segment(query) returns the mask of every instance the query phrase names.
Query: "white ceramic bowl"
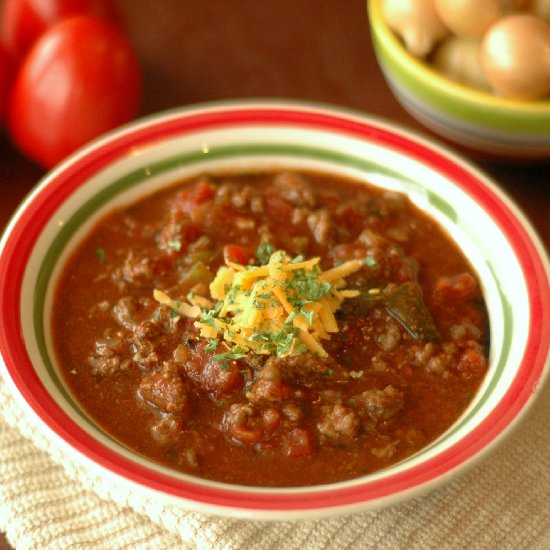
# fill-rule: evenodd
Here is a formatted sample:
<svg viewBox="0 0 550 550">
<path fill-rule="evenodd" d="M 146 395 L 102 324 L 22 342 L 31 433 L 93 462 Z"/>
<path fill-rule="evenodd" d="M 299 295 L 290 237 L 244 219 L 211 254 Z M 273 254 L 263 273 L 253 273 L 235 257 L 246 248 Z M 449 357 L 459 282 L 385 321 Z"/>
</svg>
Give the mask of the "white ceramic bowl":
<svg viewBox="0 0 550 550">
<path fill-rule="evenodd" d="M 119 488 L 190 509 L 240 517 L 297 519 L 341 514 L 388 505 L 419 494 L 442 483 L 487 454 L 519 420 L 538 393 L 548 370 L 550 338 L 549 263 L 533 230 L 506 196 L 481 173 L 443 148 L 388 123 L 337 108 L 282 102 L 234 102 L 199 106 L 166 113 L 137 122 L 91 144 L 45 177 L 24 201 L 2 237 L 0 252 L 0 345 L 3 375 L 31 418 L 51 439 L 51 445 L 70 449 L 74 459 Z M 490 369 L 481 390 L 463 417 L 435 443 L 406 461 L 367 477 L 329 485 L 288 489 L 259 489 L 206 481 L 168 470 L 134 454 L 105 435 L 82 414 L 61 380 L 51 348 L 49 324 L 52 290 L 66 256 L 101 213 L 180 178 L 204 171 L 289 167 L 322 169 L 404 192 L 442 224 L 463 249 L 479 273 L 489 310 L 491 336 Z"/>
<path fill-rule="evenodd" d="M 550 99 L 535 101 L 524 101 L 507 99 L 463 85 L 448 78 L 436 70 L 428 63 L 415 57 L 407 51 L 403 43 L 387 25 L 382 14 L 383 0 L 366 0 L 372 39 L 378 61 L 388 83 L 397 99 L 408 112 L 429 129 L 454 143 L 489 156 L 526 159 L 550 159 Z"/>
</svg>

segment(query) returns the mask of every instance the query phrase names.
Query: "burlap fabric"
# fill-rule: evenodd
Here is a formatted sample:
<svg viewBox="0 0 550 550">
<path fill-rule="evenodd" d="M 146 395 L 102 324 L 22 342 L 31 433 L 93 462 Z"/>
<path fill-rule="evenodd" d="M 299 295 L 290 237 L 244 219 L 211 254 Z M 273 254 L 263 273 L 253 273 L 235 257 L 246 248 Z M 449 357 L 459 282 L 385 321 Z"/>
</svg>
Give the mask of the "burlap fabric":
<svg viewBox="0 0 550 550">
<path fill-rule="evenodd" d="M 286 522 L 262 522 L 212 517 L 150 502 L 138 496 L 118 491 L 75 463 L 69 454 L 57 448 L 27 417 L 0 377 L 0 526 L 16 549 L 92 548 L 97 549 L 146 548 L 251 549 L 255 550 L 318 549 L 507 549 L 550 549 L 550 385 L 546 387 L 530 414 L 513 434 L 488 457 L 457 479 L 425 496 L 382 510 L 329 520 Z"/>
</svg>

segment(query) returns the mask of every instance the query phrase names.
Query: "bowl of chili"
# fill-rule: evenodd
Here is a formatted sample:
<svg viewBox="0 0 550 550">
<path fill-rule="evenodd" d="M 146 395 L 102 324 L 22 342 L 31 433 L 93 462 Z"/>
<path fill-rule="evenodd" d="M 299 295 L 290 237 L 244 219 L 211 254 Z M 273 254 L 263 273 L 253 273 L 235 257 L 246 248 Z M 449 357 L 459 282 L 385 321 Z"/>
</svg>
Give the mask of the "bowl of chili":
<svg viewBox="0 0 550 550">
<path fill-rule="evenodd" d="M 310 518 L 348 513 L 388 505 L 433 489 L 481 459 L 519 423 L 547 378 L 550 335 L 549 264 L 541 242 L 516 206 L 485 175 L 444 147 L 391 123 L 336 107 L 291 102 L 235 101 L 193 106 L 141 120 L 95 141 L 48 174 L 24 201 L 2 237 L 0 263 L 2 374 L 30 418 L 45 430 L 53 444 L 73 449 L 72 458 L 131 494 L 137 493 L 197 511 L 264 519 Z"/>
</svg>

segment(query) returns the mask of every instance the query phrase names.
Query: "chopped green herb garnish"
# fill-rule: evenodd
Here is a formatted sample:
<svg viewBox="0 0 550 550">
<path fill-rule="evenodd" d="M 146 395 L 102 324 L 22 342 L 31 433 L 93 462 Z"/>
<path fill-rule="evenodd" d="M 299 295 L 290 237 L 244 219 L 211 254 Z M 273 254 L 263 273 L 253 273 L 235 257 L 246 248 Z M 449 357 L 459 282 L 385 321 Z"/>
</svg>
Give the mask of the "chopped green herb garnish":
<svg viewBox="0 0 550 550">
<path fill-rule="evenodd" d="M 309 325 L 311 326 L 313 322 L 314 317 L 314 313 L 313 311 L 301 310 L 299 314 L 304 318 L 305 318 Z"/>
<path fill-rule="evenodd" d="M 253 302 L 253 307 L 258 310 L 264 310 L 266 307 L 266 302 L 263 300 L 259 299 L 255 299 Z"/>
<path fill-rule="evenodd" d="M 106 255 L 105 251 L 103 248 L 99 247 L 97 248 L 96 249 L 96 255 L 100 263 L 103 263 L 105 259 Z"/>
<path fill-rule="evenodd" d="M 176 251 L 180 251 L 182 246 L 182 244 L 180 240 L 178 239 L 171 239 L 167 242 L 167 246 L 172 249 Z"/>
<path fill-rule="evenodd" d="M 256 251 L 255 255 L 261 265 L 267 265 L 271 256 L 276 250 L 276 249 L 272 244 L 268 242 L 264 242 L 259 245 Z"/>
<path fill-rule="evenodd" d="M 206 325 L 213 327 L 217 327 L 215 320 L 216 312 L 215 310 L 209 310 L 211 311 L 204 312 L 202 313 L 200 321 Z"/>
<path fill-rule="evenodd" d="M 299 309 L 308 302 L 319 301 L 322 297 L 331 293 L 334 287 L 328 282 L 320 280 L 314 275 L 307 273 L 303 270 L 297 270 L 293 279 L 285 282 L 285 288 L 293 292 L 291 303 Z"/>
<path fill-rule="evenodd" d="M 217 339 L 209 339 L 207 344 L 204 349 L 209 352 L 216 351 L 219 343 L 219 340 Z"/>
<path fill-rule="evenodd" d="M 228 360 L 229 361 L 247 358 L 247 354 L 243 352 L 245 351 L 239 346 L 234 346 L 230 351 L 223 353 L 217 354 L 213 356 L 213 360 L 218 362 L 223 365 L 227 365 Z"/>
</svg>

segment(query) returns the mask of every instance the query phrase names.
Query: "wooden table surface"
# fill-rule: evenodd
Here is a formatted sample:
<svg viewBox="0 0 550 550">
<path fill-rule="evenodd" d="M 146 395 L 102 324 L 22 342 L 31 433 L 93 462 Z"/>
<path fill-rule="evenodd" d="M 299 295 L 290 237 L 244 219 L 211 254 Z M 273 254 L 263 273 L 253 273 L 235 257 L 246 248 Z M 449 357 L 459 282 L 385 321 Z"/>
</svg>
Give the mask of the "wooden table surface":
<svg viewBox="0 0 550 550">
<path fill-rule="evenodd" d="M 392 96 L 377 65 L 371 44 L 364 0 L 230 0 L 226 2 L 206 2 L 202 0 L 119 0 L 123 21 L 141 59 L 144 75 L 143 115 L 191 103 L 232 98 L 278 98 L 307 100 L 341 105 L 396 121 L 421 132 L 429 133 L 406 113 Z M 460 151 L 494 179 L 503 190 L 513 198 L 531 221 L 550 250 L 550 162 L 512 163 L 492 160 Z M 5 132 L 0 137 L 0 228 L 4 227 L 13 211 L 44 172 L 16 152 Z M 0 549 L 10 547 L 0 534 Z"/>
</svg>

